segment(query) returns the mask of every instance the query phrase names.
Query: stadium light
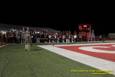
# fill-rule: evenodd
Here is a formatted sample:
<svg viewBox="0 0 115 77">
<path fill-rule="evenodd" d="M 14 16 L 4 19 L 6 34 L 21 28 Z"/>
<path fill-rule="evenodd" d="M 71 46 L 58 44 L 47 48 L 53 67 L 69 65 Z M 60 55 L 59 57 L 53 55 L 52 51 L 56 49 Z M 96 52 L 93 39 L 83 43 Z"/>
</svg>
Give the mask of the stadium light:
<svg viewBox="0 0 115 77">
<path fill-rule="evenodd" d="M 83 25 L 83 27 L 87 27 L 87 25 Z"/>
<path fill-rule="evenodd" d="M 41 32 L 34 32 L 38 34 Z"/>
<path fill-rule="evenodd" d="M 2 34 L 6 34 L 6 31 L 1 31 Z"/>
</svg>

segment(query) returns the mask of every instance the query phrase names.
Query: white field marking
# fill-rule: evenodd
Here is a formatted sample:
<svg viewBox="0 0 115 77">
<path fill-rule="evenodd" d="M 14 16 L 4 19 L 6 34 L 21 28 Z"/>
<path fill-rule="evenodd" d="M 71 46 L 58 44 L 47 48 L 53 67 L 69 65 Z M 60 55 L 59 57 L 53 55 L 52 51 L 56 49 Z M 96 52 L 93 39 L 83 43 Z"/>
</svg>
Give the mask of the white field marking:
<svg viewBox="0 0 115 77">
<path fill-rule="evenodd" d="M 77 61 L 86 65 L 96 68 L 100 70 L 105 70 L 112 71 L 112 74 L 115 75 L 115 62 L 114 62 L 107 60 L 95 57 L 83 54 L 75 52 L 73 52 L 70 50 L 60 48 L 50 45 L 38 45 L 39 47 L 49 50 L 51 52 L 53 52 L 59 55 L 63 56 L 72 60 Z"/>
<path fill-rule="evenodd" d="M 105 50 L 96 49 L 93 47 L 104 48 L 109 48 L 111 46 L 86 46 L 82 47 L 79 47 L 80 50 L 83 50 L 92 52 L 105 53 L 115 53 L 115 51 Z"/>
<path fill-rule="evenodd" d="M 111 45 L 114 47 L 115 47 L 115 45 Z"/>
<path fill-rule="evenodd" d="M 67 44 L 55 45 L 56 46 L 77 46 L 90 45 L 102 45 L 111 44 L 115 44 L 115 43 L 87 43 L 83 44 Z"/>
</svg>

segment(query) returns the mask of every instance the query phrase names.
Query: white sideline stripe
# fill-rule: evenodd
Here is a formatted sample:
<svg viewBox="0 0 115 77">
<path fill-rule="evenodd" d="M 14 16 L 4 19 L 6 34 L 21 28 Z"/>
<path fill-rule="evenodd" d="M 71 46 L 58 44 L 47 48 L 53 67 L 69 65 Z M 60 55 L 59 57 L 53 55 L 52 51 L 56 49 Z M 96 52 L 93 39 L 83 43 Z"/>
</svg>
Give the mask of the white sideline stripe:
<svg viewBox="0 0 115 77">
<path fill-rule="evenodd" d="M 83 44 L 67 44 L 55 45 L 56 46 L 75 46 L 88 45 L 98 45 L 102 44 L 100 45 L 111 44 L 115 44 L 115 43 L 87 43 Z"/>
<path fill-rule="evenodd" d="M 72 52 L 72 51 L 60 48 L 50 45 L 37 45 L 40 47 L 48 50 L 55 53 L 70 59 L 76 61 L 78 61 L 79 62 L 87 65 L 101 70 L 112 71 L 112 74 L 115 75 L 115 62 L 110 61 L 98 58 L 83 54 L 75 52 Z"/>
</svg>

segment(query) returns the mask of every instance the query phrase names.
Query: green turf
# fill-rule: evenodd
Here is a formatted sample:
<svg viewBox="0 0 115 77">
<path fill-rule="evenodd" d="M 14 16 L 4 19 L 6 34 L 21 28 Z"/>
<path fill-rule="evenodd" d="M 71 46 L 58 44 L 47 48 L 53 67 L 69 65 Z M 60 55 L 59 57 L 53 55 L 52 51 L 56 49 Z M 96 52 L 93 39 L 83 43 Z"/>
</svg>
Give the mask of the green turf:
<svg viewBox="0 0 115 77">
<path fill-rule="evenodd" d="M 90 72 L 79 72 L 79 70 L 97 70 L 93 68 L 85 65 L 78 62 L 73 61 L 58 55 L 54 53 L 52 53 L 48 51 L 38 47 L 35 45 L 32 46 L 31 51 L 25 51 L 23 45 L 11 44 L 7 46 L 6 47 L 0 48 L 0 77 L 115 77 L 115 76 L 108 74 L 93 74 Z"/>
</svg>

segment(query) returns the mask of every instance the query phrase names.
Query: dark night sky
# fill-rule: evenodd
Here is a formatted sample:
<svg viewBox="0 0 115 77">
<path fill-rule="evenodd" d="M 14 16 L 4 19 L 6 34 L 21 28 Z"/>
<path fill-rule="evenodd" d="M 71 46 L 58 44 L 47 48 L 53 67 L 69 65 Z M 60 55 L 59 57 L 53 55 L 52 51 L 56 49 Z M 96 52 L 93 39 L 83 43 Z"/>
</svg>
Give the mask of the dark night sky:
<svg viewBox="0 0 115 77">
<path fill-rule="evenodd" d="M 115 17 L 114 6 L 109 6 L 105 4 L 103 7 L 103 5 L 97 6 L 93 6 L 93 4 L 92 4 L 88 6 L 87 5 L 81 6 L 74 6 L 76 5 L 69 7 L 71 6 L 59 7 L 47 7 L 47 4 L 45 8 L 44 7 L 36 8 L 32 7 L 24 8 L 20 10 L 19 8 L 10 10 L 5 10 L 5 11 L 0 13 L 0 21 L 1 23 L 12 24 L 18 24 L 34 26 L 45 27 L 49 27 L 60 30 L 75 30 L 78 24 L 83 23 L 87 23 L 92 24 L 97 34 L 103 33 L 115 32 L 114 28 L 115 24 Z M 82 3 L 81 5 L 83 5 Z"/>
</svg>

